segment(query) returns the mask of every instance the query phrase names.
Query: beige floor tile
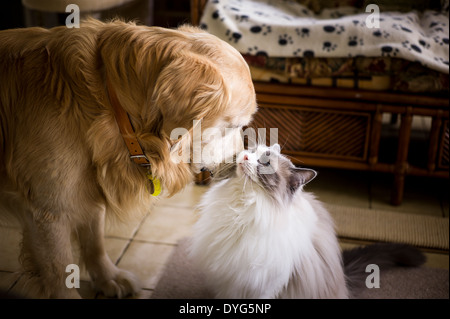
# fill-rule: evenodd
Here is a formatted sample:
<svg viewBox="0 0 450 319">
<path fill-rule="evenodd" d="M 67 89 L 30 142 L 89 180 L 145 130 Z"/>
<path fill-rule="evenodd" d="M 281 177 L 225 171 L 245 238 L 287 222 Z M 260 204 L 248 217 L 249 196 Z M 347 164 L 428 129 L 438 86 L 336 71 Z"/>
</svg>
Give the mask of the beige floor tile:
<svg viewBox="0 0 450 319">
<path fill-rule="evenodd" d="M 116 221 L 112 220 L 107 221 L 105 227 L 105 237 L 114 237 L 118 238 L 131 239 L 140 226 L 143 220 L 146 218 L 147 214 L 139 218 L 135 218 L 125 222 Z"/>
<path fill-rule="evenodd" d="M 440 190 L 436 188 L 433 179 L 427 178 L 423 178 L 412 176 L 407 176 L 405 184 L 405 190 L 402 203 L 398 206 L 394 206 L 390 204 L 393 181 L 393 176 L 389 174 L 377 174 L 377 178 L 373 180 L 371 190 L 372 199 L 371 204 L 371 208 L 385 210 L 402 213 L 411 213 L 442 217 L 442 206 L 439 197 Z"/>
<path fill-rule="evenodd" d="M 189 208 L 170 206 L 165 207 L 163 206 L 158 206 L 149 215 L 140 228 L 134 239 L 138 240 L 169 244 L 176 244 L 180 238 L 189 236 L 192 232 L 192 225 L 195 223 L 196 219 L 195 213 L 193 208 Z"/>
<path fill-rule="evenodd" d="M 418 138 L 421 138 L 426 139 L 429 137 L 429 133 L 431 126 L 431 122 L 432 118 L 431 117 L 417 116 L 413 116 L 413 120 L 412 125 L 413 134 L 416 134 Z"/>
<path fill-rule="evenodd" d="M 20 245 L 22 237 L 21 232 L 18 228 L 0 227 L 0 270 L 5 271 L 16 271 L 21 270 L 21 266 L 18 259 L 20 250 Z"/>
<path fill-rule="evenodd" d="M 433 118 L 429 116 L 423 116 L 421 117 L 422 119 L 423 130 L 428 131 L 430 130 L 432 126 L 432 122 Z"/>
<path fill-rule="evenodd" d="M 80 288 L 77 289 L 78 292 L 83 299 L 95 299 L 97 294 L 97 292 L 92 288 L 91 283 L 92 282 L 88 281 L 80 280 Z"/>
<path fill-rule="evenodd" d="M 108 255 L 113 263 L 116 264 L 119 259 L 123 254 L 126 248 L 129 244 L 129 240 L 114 238 L 105 238 L 105 249 Z"/>
<path fill-rule="evenodd" d="M 151 299 L 152 293 L 153 295 L 153 290 L 143 289 L 135 296 L 129 298 L 132 299 Z"/>
<path fill-rule="evenodd" d="M 12 272 L 6 272 L 0 271 L 0 298 L 8 293 L 9 290 L 13 285 L 20 277 L 22 273 Z"/>
<path fill-rule="evenodd" d="M 133 241 L 123 256 L 118 265 L 120 267 L 134 273 L 141 280 L 142 288 L 153 289 L 156 285 L 162 270 L 172 251 L 175 246 L 169 245 L 156 244 Z"/>
<path fill-rule="evenodd" d="M 34 296 L 27 294 L 26 290 L 24 287 L 24 281 L 21 276 L 6 294 L 6 298 L 20 299 L 29 298 L 33 298 Z"/>
<path fill-rule="evenodd" d="M 386 124 L 391 125 L 399 125 L 399 120 L 395 123 L 397 124 L 391 124 L 391 119 L 392 117 L 390 113 L 383 113 L 382 116 L 382 123 L 386 125 Z"/>
<path fill-rule="evenodd" d="M 35 287 L 34 284 L 30 284 L 29 277 L 28 273 L 23 273 L 11 289 L 9 290 L 8 295 L 9 295 L 14 298 L 23 299 L 23 298 L 30 299 L 37 298 L 39 297 L 33 293 L 38 290 L 34 288 L 29 288 L 31 287 Z"/>
<path fill-rule="evenodd" d="M 2 218 L 4 217 L 0 218 L 0 228 L 2 227 L 11 228 L 15 228 L 19 230 L 21 229 L 21 225 L 18 219 L 14 218 Z"/>
<path fill-rule="evenodd" d="M 311 182 L 305 186 L 305 191 L 314 193 L 319 200 L 325 203 L 330 204 L 344 206 L 348 205 L 352 207 L 367 208 L 369 207 L 369 189 L 368 178 L 361 178 L 361 176 L 367 176 L 368 173 L 348 170 L 332 170 L 324 168 L 317 168 L 318 176 Z"/>
<path fill-rule="evenodd" d="M 194 184 L 196 183 L 192 183 L 187 186 L 182 191 L 170 198 L 166 198 L 162 197 L 156 204 L 157 207 L 193 207 L 197 205 L 202 195 L 208 190 L 209 186 L 201 186 Z"/>
<path fill-rule="evenodd" d="M 449 269 L 449 256 L 448 254 L 430 253 L 425 253 L 427 260 L 425 264 L 426 267 L 434 268 Z"/>
<path fill-rule="evenodd" d="M 449 217 L 449 192 L 448 194 L 449 186 L 449 180 L 447 179 L 441 179 L 436 183 L 439 191 L 439 194 L 441 205 L 443 212 L 443 217 Z"/>
<path fill-rule="evenodd" d="M 443 216 L 448 218 L 449 216 L 449 201 L 448 197 L 444 197 L 441 202 L 442 203 L 443 211 Z"/>
<path fill-rule="evenodd" d="M 412 119 L 412 123 L 411 123 L 413 132 L 414 131 L 419 131 L 423 133 L 422 137 L 426 138 L 431 127 L 432 118 L 428 116 L 422 116 L 414 115 Z M 395 124 L 391 124 L 391 114 L 387 113 L 383 113 L 382 120 L 383 125 L 387 128 L 398 130 L 400 127 L 401 121 L 401 117 L 397 117 L 399 118 Z"/>
</svg>

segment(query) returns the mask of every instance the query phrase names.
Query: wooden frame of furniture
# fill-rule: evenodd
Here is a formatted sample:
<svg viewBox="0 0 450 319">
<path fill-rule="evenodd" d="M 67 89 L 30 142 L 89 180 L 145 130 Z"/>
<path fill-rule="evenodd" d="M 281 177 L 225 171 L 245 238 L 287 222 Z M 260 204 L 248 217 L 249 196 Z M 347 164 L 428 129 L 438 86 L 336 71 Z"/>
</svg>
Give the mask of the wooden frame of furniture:
<svg viewBox="0 0 450 319">
<path fill-rule="evenodd" d="M 255 127 L 278 128 L 278 139 L 283 146 L 283 153 L 292 156 L 294 163 L 305 165 L 393 173 L 394 181 L 391 196 L 391 204 L 398 205 L 402 202 L 406 175 L 413 175 L 449 178 L 449 98 L 445 97 L 351 89 L 345 89 L 269 83 L 254 81 L 259 109 L 251 125 Z M 412 131 L 413 116 L 426 116 L 432 118 L 428 141 L 428 148 L 423 155 L 423 165 L 414 165 L 408 157 Z M 396 153 L 391 161 L 384 160 L 385 155 L 382 151 L 382 123 L 383 113 L 400 118 L 400 125 L 396 139 Z M 207 0 L 191 0 L 191 17 L 193 25 L 198 25 Z"/>
</svg>

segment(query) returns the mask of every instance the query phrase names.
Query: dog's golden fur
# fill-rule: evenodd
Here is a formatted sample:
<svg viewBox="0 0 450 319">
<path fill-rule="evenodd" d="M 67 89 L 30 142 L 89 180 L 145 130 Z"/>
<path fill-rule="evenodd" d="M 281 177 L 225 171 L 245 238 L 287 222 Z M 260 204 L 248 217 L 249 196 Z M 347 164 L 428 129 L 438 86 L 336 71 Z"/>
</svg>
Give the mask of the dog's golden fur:
<svg viewBox="0 0 450 319">
<path fill-rule="evenodd" d="M 117 268 L 106 255 L 103 245 L 104 215 L 113 215 L 125 220 L 130 215 L 149 208 L 151 197 L 146 190 L 147 180 L 144 169 L 132 162 L 115 120 L 106 89 L 106 80 L 110 81 L 124 109 L 128 112 L 137 137 L 151 163 L 152 175 L 161 180 L 164 191 L 171 196 L 192 180 L 192 167 L 186 163 L 174 163 L 170 157 L 176 143 L 193 143 L 187 139 L 170 140 L 170 134 L 174 128 L 182 127 L 192 131 L 193 121 L 201 119 L 202 128 L 215 127 L 241 127 L 249 122 L 256 109 L 255 95 L 248 68 L 239 53 L 224 42 L 196 28 L 185 26 L 175 30 L 143 26 L 117 21 L 106 23 L 87 19 L 78 30 L 59 27 L 51 29 L 34 28 L 0 31 L 0 213 L 8 211 L 20 218 L 24 226 L 24 232 L 21 255 L 25 269 L 37 278 L 40 297 L 78 297 L 77 293 L 65 287 L 65 267 L 74 262 L 70 247 L 70 235 L 74 233 L 79 241 L 86 266 L 96 286 L 106 294 L 120 296 L 137 291 L 137 286 L 132 274 Z"/>
</svg>

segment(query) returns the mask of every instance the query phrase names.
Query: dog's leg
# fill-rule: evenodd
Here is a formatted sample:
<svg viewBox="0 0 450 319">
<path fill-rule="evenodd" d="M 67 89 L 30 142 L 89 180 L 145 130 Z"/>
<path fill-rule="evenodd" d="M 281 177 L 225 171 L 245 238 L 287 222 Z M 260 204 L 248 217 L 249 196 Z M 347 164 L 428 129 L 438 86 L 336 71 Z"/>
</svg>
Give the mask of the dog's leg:
<svg viewBox="0 0 450 319">
<path fill-rule="evenodd" d="M 92 280 L 95 288 L 104 293 L 105 296 L 112 297 L 116 297 L 120 298 L 137 293 L 140 289 L 137 278 L 134 274 L 116 267 L 110 259 L 107 254 L 104 247 L 104 231 L 105 207 L 92 214 L 88 224 L 78 227 L 78 235 L 80 243 L 82 256 Z"/>
<path fill-rule="evenodd" d="M 66 279 L 69 273 L 66 273 L 66 267 L 73 262 L 71 240 L 71 228 L 68 221 L 61 215 L 56 217 L 50 213 L 35 213 L 27 214 L 25 220 L 22 245 L 21 258 L 22 264 L 30 276 L 27 281 L 24 287 L 24 297 L 53 298 L 81 298 L 75 288 L 70 288 L 66 286 Z"/>
</svg>

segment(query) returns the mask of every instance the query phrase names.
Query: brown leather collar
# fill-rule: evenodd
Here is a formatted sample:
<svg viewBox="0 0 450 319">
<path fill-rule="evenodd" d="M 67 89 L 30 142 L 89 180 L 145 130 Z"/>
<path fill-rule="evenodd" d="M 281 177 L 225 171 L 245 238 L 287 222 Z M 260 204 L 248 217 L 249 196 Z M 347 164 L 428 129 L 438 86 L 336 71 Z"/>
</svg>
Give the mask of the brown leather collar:
<svg viewBox="0 0 450 319">
<path fill-rule="evenodd" d="M 137 139 L 133 128 L 128 115 L 121 105 L 113 88 L 109 80 L 107 80 L 107 86 L 110 102 L 113 109 L 116 120 L 125 143 L 128 149 L 130 154 L 130 158 L 137 164 L 141 166 L 149 166 L 151 165 L 148 159 L 144 153 Z"/>
</svg>

